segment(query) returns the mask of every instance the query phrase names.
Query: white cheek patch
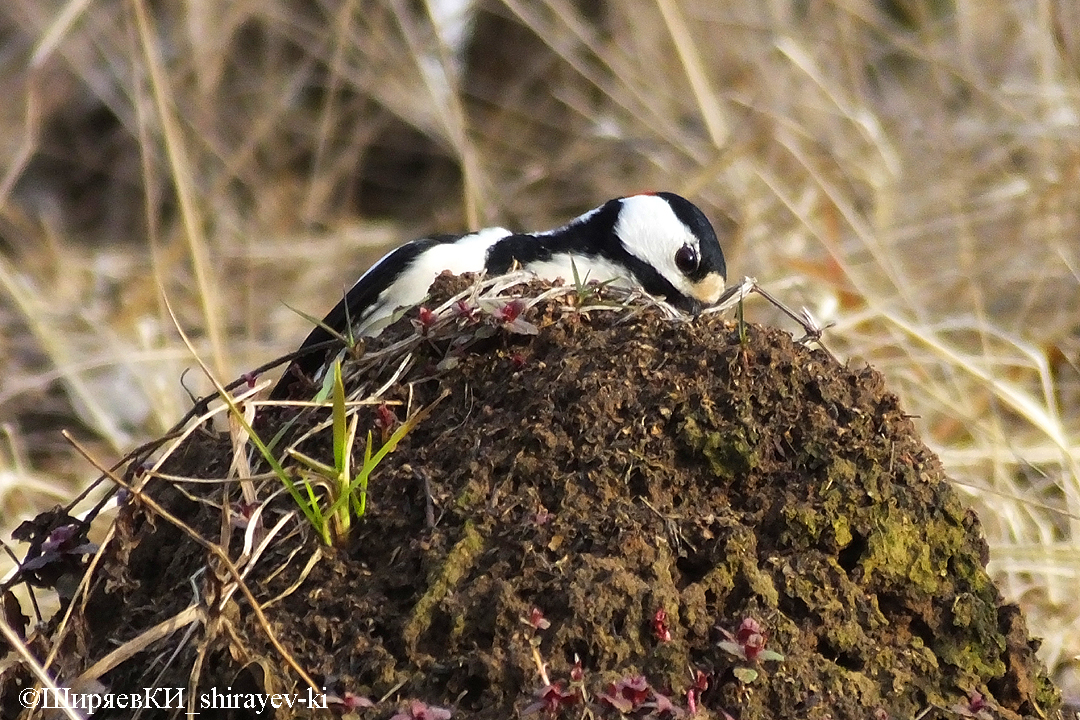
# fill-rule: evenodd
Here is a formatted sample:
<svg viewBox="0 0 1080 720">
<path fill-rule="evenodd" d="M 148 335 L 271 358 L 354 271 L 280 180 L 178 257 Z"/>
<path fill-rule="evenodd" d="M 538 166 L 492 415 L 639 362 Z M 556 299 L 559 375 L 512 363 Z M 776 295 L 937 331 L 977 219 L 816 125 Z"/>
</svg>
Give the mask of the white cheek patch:
<svg viewBox="0 0 1080 720">
<path fill-rule="evenodd" d="M 666 200 L 658 196 L 638 195 L 623 199 L 615 229 L 617 235 L 631 254 L 652 266 L 682 294 L 700 299 L 694 285 L 678 268 L 674 259 L 676 253 L 684 245 L 689 245 L 700 255 L 699 241 L 688 228 L 674 213 Z"/>
</svg>

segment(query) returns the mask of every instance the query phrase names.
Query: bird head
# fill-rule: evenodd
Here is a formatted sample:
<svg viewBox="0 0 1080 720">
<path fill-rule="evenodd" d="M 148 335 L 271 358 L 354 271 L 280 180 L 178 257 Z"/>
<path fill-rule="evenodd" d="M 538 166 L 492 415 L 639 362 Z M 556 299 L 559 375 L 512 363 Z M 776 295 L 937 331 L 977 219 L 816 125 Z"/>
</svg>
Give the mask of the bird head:
<svg viewBox="0 0 1080 720">
<path fill-rule="evenodd" d="M 727 271 L 725 258 L 714 229 L 702 211 L 683 197 L 668 192 L 627 196 L 610 202 L 619 204 L 613 231 L 622 248 L 630 257 L 628 262 L 637 280 L 647 292 L 664 297 L 681 309 L 694 312 L 719 301 L 725 289 Z"/>
</svg>

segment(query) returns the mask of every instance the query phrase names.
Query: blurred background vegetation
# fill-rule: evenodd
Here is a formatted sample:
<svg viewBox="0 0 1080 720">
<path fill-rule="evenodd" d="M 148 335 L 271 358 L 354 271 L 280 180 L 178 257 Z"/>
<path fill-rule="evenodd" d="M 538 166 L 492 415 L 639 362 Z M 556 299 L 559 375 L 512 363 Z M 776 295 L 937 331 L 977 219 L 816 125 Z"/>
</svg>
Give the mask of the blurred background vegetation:
<svg viewBox="0 0 1080 720">
<path fill-rule="evenodd" d="M 319 317 L 385 248 L 426 233 L 501 224 L 520 229 L 549 228 L 613 196 L 665 188 L 691 197 L 718 223 L 735 223 L 737 238 L 726 247 L 733 279 L 752 275 L 785 301 L 835 325 L 824 338 L 837 355 L 879 367 L 982 520 L 990 543 L 990 567 L 1004 594 L 1024 607 L 1045 659 L 1073 703 L 1080 703 L 1080 242 L 1080 8 L 1069 0 L 767 0 L 729 4 L 710 0 L 5 0 L 0 10 L 0 532 L 67 497 L 95 475 L 58 433 L 66 427 L 108 461 L 174 423 L 189 405 L 188 392 L 208 392 L 163 303 L 166 296 L 201 353 L 225 380 L 295 347 L 306 323 L 284 303 Z M 757 301 L 746 308 L 751 321 L 785 324 Z"/>
</svg>

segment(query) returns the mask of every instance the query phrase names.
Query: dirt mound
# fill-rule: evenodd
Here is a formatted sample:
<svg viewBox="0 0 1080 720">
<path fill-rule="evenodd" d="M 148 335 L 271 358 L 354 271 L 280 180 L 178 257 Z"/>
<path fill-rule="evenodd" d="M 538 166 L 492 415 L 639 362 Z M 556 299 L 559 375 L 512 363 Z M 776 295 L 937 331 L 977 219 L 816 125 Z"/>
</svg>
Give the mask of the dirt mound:
<svg viewBox="0 0 1080 720">
<path fill-rule="evenodd" d="M 60 661 L 69 678 L 146 629 L 198 602 L 211 605 L 193 638 L 175 631 L 101 678 L 115 692 L 147 686 L 186 687 L 197 677 L 197 692 L 303 692 L 303 685 L 269 639 L 268 628 L 301 668 L 362 718 L 433 717 L 505 718 L 520 716 L 677 717 L 692 705 L 702 717 L 774 718 L 1052 717 L 1060 701 L 1038 663 L 1018 609 L 1004 604 L 984 570 L 987 552 L 976 517 L 962 505 L 896 400 L 873 369 L 840 367 L 826 354 L 799 346 L 783 331 L 737 326 L 714 315 L 678 322 L 652 306 L 582 312 L 564 308 L 573 292 L 524 310 L 458 308 L 459 317 L 440 331 L 410 315 L 368 345 L 366 359 L 397 343 L 400 348 L 348 383 L 367 395 L 407 366 L 382 397 L 419 409 L 446 395 L 377 469 L 369 489 L 367 512 L 342 549 L 322 549 L 300 520 L 284 524 L 245 577 L 269 624 L 264 626 L 217 559 L 137 498 L 127 504 Z M 153 479 L 148 494 L 212 543 L 227 533 L 231 557 L 241 555 L 243 530 L 222 528 L 222 495 L 238 508 L 237 484 L 205 485 Z M 189 438 L 162 471 L 187 478 L 225 478 L 234 456 L 228 437 L 203 429 Z M 299 437 L 330 416 L 326 408 L 264 407 L 256 424 L 261 436 Z M 404 419 L 405 408 L 388 403 L 358 409 L 360 432 L 386 426 L 389 411 Z M 261 509 L 263 528 L 271 528 L 295 505 L 283 492 Z M 329 429 L 313 434 L 299 446 L 308 455 L 332 458 Z M 435 291 L 447 298 L 464 286 L 442 278 Z M 269 479 L 259 490 L 262 499 L 281 484 Z"/>
</svg>

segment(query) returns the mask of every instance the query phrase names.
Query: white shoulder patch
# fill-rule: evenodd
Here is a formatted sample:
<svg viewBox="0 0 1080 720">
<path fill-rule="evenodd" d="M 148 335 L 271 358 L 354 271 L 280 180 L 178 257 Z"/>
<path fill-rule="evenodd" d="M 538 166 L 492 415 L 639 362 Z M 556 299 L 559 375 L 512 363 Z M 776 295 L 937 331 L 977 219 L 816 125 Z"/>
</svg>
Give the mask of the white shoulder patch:
<svg viewBox="0 0 1080 720">
<path fill-rule="evenodd" d="M 382 292 L 365 317 L 359 330 L 361 335 L 373 335 L 382 330 L 379 320 L 384 320 L 398 308 L 418 304 L 426 297 L 429 287 L 437 276 L 444 271 L 460 274 L 468 272 L 479 273 L 485 269 L 487 251 L 495 242 L 512 234 L 509 230 L 499 227 L 481 230 L 453 241 L 432 246 L 415 258 L 408 267 L 387 289 Z"/>
</svg>

